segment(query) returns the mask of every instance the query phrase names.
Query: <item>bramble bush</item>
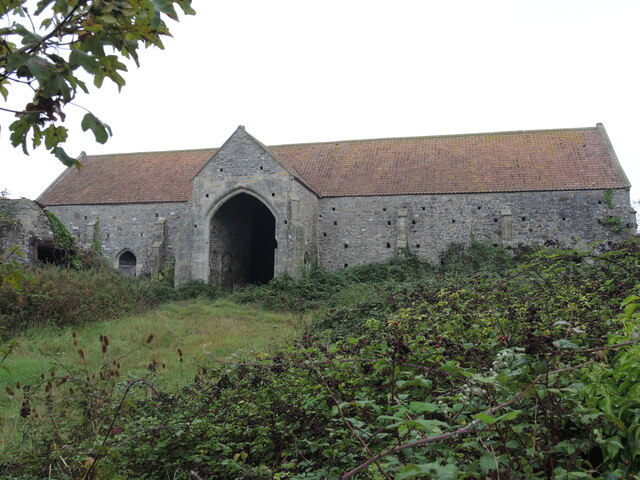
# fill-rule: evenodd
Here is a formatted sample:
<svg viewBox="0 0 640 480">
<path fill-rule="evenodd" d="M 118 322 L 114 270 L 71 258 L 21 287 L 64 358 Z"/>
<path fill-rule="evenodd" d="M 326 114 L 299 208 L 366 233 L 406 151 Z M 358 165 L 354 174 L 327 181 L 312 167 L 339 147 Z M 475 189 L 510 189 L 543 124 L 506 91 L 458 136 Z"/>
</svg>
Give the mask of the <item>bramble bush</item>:
<svg viewBox="0 0 640 480">
<path fill-rule="evenodd" d="M 150 378 L 120 378 L 104 372 L 84 372 L 80 354 L 77 365 L 58 369 L 27 390 L 10 385 L 11 394 L 21 396 L 30 408 L 22 422 L 24 440 L 0 462 L 0 477 L 29 478 L 51 472 L 61 478 L 101 478 L 364 479 L 398 478 L 539 479 L 640 479 L 638 362 L 640 358 L 640 250 L 637 239 L 600 254 L 572 251 L 539 252 L 519 266 L 496 273 L 440 274 L 425 278 L 407 278 L 407 292 L 380 303 L 366 296 L 386 296 L 362 282 L 362 290 L 331 301 L 356 302 L 352 323 L 362 330 L 326 335 L 320 343 L 308 332 L 297 342 L 270 355 L 256 353 L 254 361 L 203 366 L 191 384 L 177 392 Z M 85 393 L 73 394 L 67 389 L 72 382 L 95 385 Z M 384 314 L 370 314 L 384 305 Z"/>
</svg>

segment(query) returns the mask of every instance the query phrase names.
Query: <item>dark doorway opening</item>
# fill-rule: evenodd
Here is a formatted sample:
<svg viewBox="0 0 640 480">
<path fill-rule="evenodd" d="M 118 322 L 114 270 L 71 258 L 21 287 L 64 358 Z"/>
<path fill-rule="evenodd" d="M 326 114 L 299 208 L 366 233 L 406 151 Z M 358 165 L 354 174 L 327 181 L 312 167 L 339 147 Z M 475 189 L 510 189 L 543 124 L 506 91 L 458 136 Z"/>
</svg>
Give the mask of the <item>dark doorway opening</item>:
<svg viewBox="0 0 640 480">
<path fill-rule="evenodd" d="M 136 269 L 137 261 L 136 257 L 132 252 L 127 250 L 122 253 L 119 257 L 118 263 L 121 273 L 129 277 L 136 277 Z"/>
<path fill-rule="evenodd" d="M 37 258 L 38 262 L 43 263 L 57 265 L 67 265 L 67 250 L 61 249 L 54 246 L 50 244 L 41 244 L 37 246 Z"/>
<path fill-rule="evenodd" d="M 219 209 L 211 220 L 210 231 L 210 282 L 227 289 L 233 290 L 249 283 L 264 284 L 274 277 L 274 259 L 277 246 L 275 238 L 275 218 L 269 209 L 258 199 L 244 192 L 231 198 Z"/>
</svg>

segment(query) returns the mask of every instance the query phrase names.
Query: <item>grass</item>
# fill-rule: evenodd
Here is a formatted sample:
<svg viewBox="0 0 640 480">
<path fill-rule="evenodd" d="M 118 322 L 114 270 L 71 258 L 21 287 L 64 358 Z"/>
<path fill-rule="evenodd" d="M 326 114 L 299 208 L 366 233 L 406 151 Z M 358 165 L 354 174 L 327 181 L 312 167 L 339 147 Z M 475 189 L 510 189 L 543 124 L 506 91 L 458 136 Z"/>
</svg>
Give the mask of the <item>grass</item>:
<svg viewBox="0 0 640 480">
<path fill-rule="evenodd" d="M 157 374 L 166 384 L 178 386 L 189 383 L 200 366 L 211 364 L 229 357 L 250 358 L 255 351 L 268 353 L 296 334 L 306 321 L 305 317 L 295 314 L 266 311 L 249 304 L 240 305 L 224 299 L 213 302 L 201 299 L 164 304 L 154 311 L 140 315 L 87 324 L 83 327 L 47 328 L 32 328 L 14 339 L 19 345 L 3 364 L 9 372 L 0 369 L 0 386 L 27 385 L 35 383 L 43 372 L 46 376 L 52 368 L 83 366 L 77 350 L 82 347 L 89 372 L 97 371 L 102 362 L 120 358 L 122 375 L 149 375 L 149 365 L 155 361 L 158 365 Z M 0 449 L 9 442 L 16 441 L 16 422 L 21 403 L 21 395 L 10 397 L 2 392 L 0 396 Z M 109 348 L 106 354 L 101 353 L 100 334 L 109 337 Z M 77 334 L 78 346 L 73 345 L 73 331 Z M 179 360 L 178 348 L 183 352 L 183 363 Z M 153 340 L 147 344 L 149 335 L 153 335 Z"/>
</svg>

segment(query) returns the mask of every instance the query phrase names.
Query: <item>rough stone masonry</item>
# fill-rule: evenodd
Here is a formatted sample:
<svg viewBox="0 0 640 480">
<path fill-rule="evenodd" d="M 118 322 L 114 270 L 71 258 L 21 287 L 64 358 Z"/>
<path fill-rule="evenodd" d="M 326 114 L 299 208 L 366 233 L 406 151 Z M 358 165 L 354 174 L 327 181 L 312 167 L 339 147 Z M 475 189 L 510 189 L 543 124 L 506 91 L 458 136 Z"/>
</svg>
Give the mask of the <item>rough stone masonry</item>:
<svg viewBox="0 0 640 480">
<path fill-rule="evenodd" d="M 297 276 L 312 263 L 333 270 L 367 262 L 383 261 L 406 251 L 433 261 L 451 244 L 467 242 L 473 238 L 511 247 L 549 243 L 584 246 L 596 241 L 613 242 L 636 231 L 636 219 L 629 200 L 629 185 L 602 124 L 586 128 L 330 142 L 266 147 L 240 126 L 219 149 L 84 156 L 82 170 L 68 169 L 39 197 L 38 201 L 56 214 L 81 243 L 89 244 L 97 238 L 114 266 L 133 276 L 154 272 L 174 261 L 177 284 L 196 278 L 233 289 L 250 282 L 262 283 L 281 273 Z"/>
</svg>

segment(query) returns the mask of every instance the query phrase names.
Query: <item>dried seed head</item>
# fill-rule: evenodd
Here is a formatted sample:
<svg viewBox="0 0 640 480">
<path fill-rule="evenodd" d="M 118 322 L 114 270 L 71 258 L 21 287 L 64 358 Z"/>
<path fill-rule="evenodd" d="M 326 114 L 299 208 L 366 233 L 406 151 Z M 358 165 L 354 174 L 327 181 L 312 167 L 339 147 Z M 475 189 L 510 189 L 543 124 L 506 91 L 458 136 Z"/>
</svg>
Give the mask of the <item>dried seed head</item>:
<svg viewBox="0 0 640 480">
<path fill-rule="evenodd" d="M 107 352 L 107 344 L 103 344 L 102 347 L 102 352 L 103 354 Z"/>
<path fill-rule="evenodd" d="M 77 338 L 77 334 L 74 330 L 72 333 L 72 336 L 74 339 Z"/>
<path fill-rule="evenodd" d="M 99 338 L 101 343 L 104 343 L 104 338 L 102 334 L 100 334 Z"/>
<path fill-rule="evenodd" d="M 78 353 L 81 359 L 84 359 L 85 357 L 85 355 L 82 349 L 78 349 L 77 353 Z"/>
<path fill-rule="evenodd" d="M 151 342 L 153 340 L 154 336 L 152 333 L 148 338 L 146 342 L 147 344 Z"/>
<path fill-rule="evenodd" d="M 16 382 L 16 384 L 15 388 L 19 390 L 21 389 L 21 387 L 20 382 Z"/>
<path fill-rule="evenodd" d="M 78 344 L 78 342 L 75 338 L 73 342 L 74 346 L 77 346 Z"/>
<path fill-rule="evenodd" d="M 107 336 L 105 334 L 104 339 L 104 343 L 107 347 L 109 344 L 109 340 Z"/>
<path fill-rule="evenodd" d="M 182 357 L 183 355 L 183 354 L 182 350 L 178 348 L 177 351 L 179 356 Z"/>
<path fill-rule="evenodd" d="M 9 396 L 13 396 L 14 395 L 14 391 L 10 388 L 12 387 L 6 386 L 5 389 L 7 393 Z"/>
</svg>

